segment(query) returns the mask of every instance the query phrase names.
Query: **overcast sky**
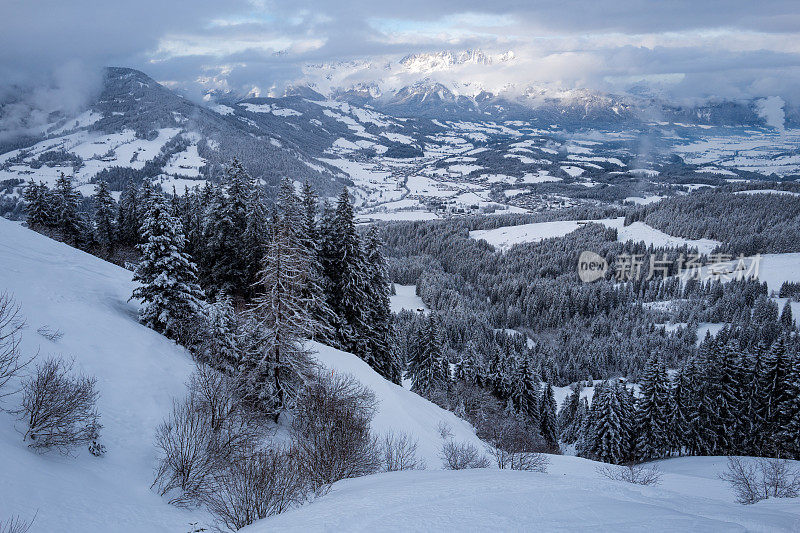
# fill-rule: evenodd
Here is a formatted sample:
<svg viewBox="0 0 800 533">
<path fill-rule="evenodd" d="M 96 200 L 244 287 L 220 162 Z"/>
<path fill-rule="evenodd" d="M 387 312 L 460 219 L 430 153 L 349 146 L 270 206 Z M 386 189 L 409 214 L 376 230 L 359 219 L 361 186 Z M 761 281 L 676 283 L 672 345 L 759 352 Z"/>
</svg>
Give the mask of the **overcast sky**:
<svg viewBox="0 0 800 533">
<path fill-rule="evenodd" d="M 0 0 L 0 78 L 6 84 L 53 76 L 62 83 L 89 83 L 91 70 L 104 65 L 128 66 L 140 69 L 158 80 L 193 91 L 216 84 L 242 91 L 254 86 L 266 90 L 301 78 L 303 64 L 371 59 L 379 62 L 417 52 L 479 48 L 493 54 L 512 49 L 518 59 L 501 74 L 511 82 L 616 91 L 641 81 L 661 87 L 678 98 L 781 96 L 788 100 L 800 92 L 800 1 L 712 0 L 567 0 L 542 2 L 527 0 L 415 0 L 393 1 L 337 0 L 157 0 Z"/>
</svg>

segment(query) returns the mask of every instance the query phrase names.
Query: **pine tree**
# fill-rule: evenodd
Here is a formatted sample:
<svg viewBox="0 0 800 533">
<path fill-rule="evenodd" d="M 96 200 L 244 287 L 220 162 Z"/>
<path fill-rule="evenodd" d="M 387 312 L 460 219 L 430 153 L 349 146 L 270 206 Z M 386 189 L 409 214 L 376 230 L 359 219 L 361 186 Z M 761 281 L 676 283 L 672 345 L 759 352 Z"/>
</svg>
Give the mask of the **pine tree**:
<svg viewBox="0 0 800 533">
<path fill-rule="evenodd" d="M 640 385 L 640 396 L 637 406 L 637 417 L 636 424 L 638 435 L 636 444 L 638 456 L 643 459 L 663 458 L 669 451 L 669 382 L 664 365 L 654 355 L 646 365 Z"/>
<path fill-rule="evenodd" d="M 140 234 L 142 222 L 142 214 L 147 211 L 145 205 L 140 206 L 136 187 L 129 182 L 122 191 L 118 207 L 117 218 L 117 234 L 120 243 L 129 246 L 134 246 L 140 243 Z"/>
<path fill-rule="evenodd" d="M 94 221 L 97 240 L 104 249 L 106 256 L 112 256 L 115 250 L 117 241 L 116 230 L 116 224 L 114 219 L 115 207 L 115 203 L 112 197 L 105 181 L 100 181 L 97 185 L 94 201 L 95 210 L 94 215 Z"/>
<path fill-rule="evenodd" d="M 280 220 L 274 226 L 257 284 L 259 291 L 251 311 L 253 319 L 251 346 L 245 364 L 245 372 L 250 397 L 262 408 L 272 412 L 277 422 L 281 410 L 291 406 L 305 380 L 313 366 L 309 350 L 303 345 L 314 328 L 313 320 L 308 311 L 309 302 L 301 295 L 308 269 L 302 245 L 297 242 L 289 220 Z"/>
<path fill-rule="evenodd" d="M 783 326 L 784 330 L 790 331 L 795 329 L 795 324 L 792 312 L 791 305 L 791 300 L 787 300 L 781 313 L 780 318 L 781 325 Z"/>
<path fill-rule="evenodd" d="M 790 360 L 786 383 L 786 394 L 779 407 L 781 426 L 776 439 L 779 443 L 780 450 L 787 456 L 800 460 L 800 354 L 794 353 Z"/>
<path fill-rule="evenodd" d="M 346 187 L 340 195 L 335 211 L 327 216 L 323 212 L 323 248 L 321 252 L 322 262 L 329 288 L 328 303 L 337 315 L 336 331 L 339 342 L 346 350 L 365 358 L 367 349 L 366 334 L 366 268 L 364 256 L 359 237 L 356 231 L 353 209 Z"/>
<path fill-rule="evenodd" d="M 540 382 L 539 377 L 535 375 L 530 358 L 526 355 L 517 366 L 514 373 L 511 398 L 517 411 L 524 417 L 526 421 L 535 427 L 539 425 L 541 412 L 539 393 Z"/>
<path fill-rule="evenodd" d="M 550 448 L 554 450 L 558 449 L 557 407 L 552 386 L 549 382 L 545 384 L 540 405 L 540 430 L 543 438 Z"/>
<path fill-rule="evenodd" d="M 786 339 L 782 336 L 771 347 L 765 358 L 761 378 L 762 403 L 760 417 L 763 422 L 763 432 L 766 442 L 761 454 L 777 454 L 783 452 L 782 443 L 776 439 L 785 425 L 782 409 L 790 399 L 789 380 L 791 373 L 791 362 L 787 352 Z"/>
<path fill-rule="evenodd" d="M 428 395 L 431 391 L 444 385 L 446 378 L 442 372 L 443 367 L 442 363 L 443 359 L 441 340 L 436 316 L 431 314 L 417 330 L 410 351 L 406 377 L 412 381 L 411 390 L 424 396 Z"/>
<path fill-rule="evenodd" d="M 190 322 L 197 318 L 200 311 L 203 295 L 196 281 L 196 267 L 183 252 L 184 240 L 180 222 L 170 214 L 169 206 L 159 194 L 150 203 L 146 219 L 142 228 L 144 243 L 138 247 L 142 257 L 136 269 L 133 280 L 142 284 L 133 291 L 132 298 L 142 299 L 142 307 L 140 311 L 140 320 L 149 327 L 179 341 L 186 341 L 185 335 Z"/>
<path fill-rule="evenodd" d="M 26 203 L 25 209 L 28 226 L 32 228 L 47 227 L 52 227 L 54 224 L 54 218 L 51 204 L 53 203 L 51 191 L 43 181 L 38 184 L 32 182 L 25 190 L 24 198 Z"/>
<path fill-rule="evenodd" d="M 316 218 L 317 214 L 317 197 L 307 182 L 304 187 L 302 200 L 294 199 L 294 187 L 287 182 L 281 186 L 284 196 L 289 196 L 292 204 L 292 219 L 297 221 L 297 237 L 304 248 L 308 265 L 308 271 L 306 280 L 303 290 L 303 295 L 310 303 L 309 311 L 315 322 L 315 329 L 312 335 L 312 339 L 337 347 L 341 347 L 334 331 L 334 325 L 337 321 L 335 313 L 328 304 L 328 300 L 326 292 L 326 281 L 323 271 L 322 261 L 320 255 L 319 234 Z"/>
<path fill-rule="evenodd" d="M 76 246 L 82 243 L 85 239 L 86 223 L 80 211 L 81 197 L 80 193 L 75 190 L 73 186 L 71 177 L 66 175 L 62 172 L 60 176 L 56 181 L 53 193 L 53 197 L 55 201 L 54 212 L 55 222 L 57 227 L 68 241 Z"/>
<path fill-rule="evenodd" d="M 393 345 L 392 314 L 390 306 L 388 276 L 386 263 L 381 250 L 381 244 L 376 227 L 372 226 L 368 232 L 365 245 L 365 250 L 367 270 L 366 299 L 364 303 L 367 309 L 366 318 L 366 329 L 368 349 L 374 361 L 371 366 L 380 374 L 387 379 L 399 384 L 401 379 L 401 365 L 397 359 L 397 355 Z"/>
<path fill-rule="evenodd" d="M 619 400 L 619 396 L 615 390 L 616 386 L 604 385 L 596 389 L 592 404 L 592 424 L 589 437 L 589 451 L 592 457 L 604 462 L 617 463 L 623 462 L 626 456 L 626 449 L 625 438 L 620 417 L 622 409 Z"/>
<path fill-rule="evenodd" d="M 250 283 L 245 234 L 248 227 L 248 216 L 251 212 L 254 185 L 252 179 L 235 158 L 226 172 L 225 188 L 216 191 L 211 204 L 207 210 L 203 228 L 205 247 L 203 254 L 203 277 L 207 284 L 215 290 L 221 290 L 232 295 L 245 295 L 249 289 Z"/>
<path fill-rule="evenodd" d="M 686 361 L 675 377 L 670 393 L 669 420 L 669 434 L 670 450 L 680 455 L 691 448 L 691 437 L 696 415 L 696 410 L 692 400 L 692 389 L 690 363 Z"/>
<path fill-rule="evenodd" d="M 559 426 L 561 430 L 561 439 L 565 444 L 574 444 L 578 439 L 583 421 L 581 411 L 582 402 L 581 400 L 582 384 L 578 383 L 572 386 L 570 395 L 566 399 L 562 408 L 559 414 Z"/>
<path fill-rule="evenodd" d="M 205 309 L 207 329 L 205 336 L 205 341 L 199 349 L 199 359 L 213 367 L 229 375 L 234 375 L 238 373 L 241 362 L 240 357 L 240 348 L 238 340 L 239 332 L 239 320 L 232 303 L 231 298 L 223 293 L 219 293 L 216 300 L 207 305 Z"/>
</svg>

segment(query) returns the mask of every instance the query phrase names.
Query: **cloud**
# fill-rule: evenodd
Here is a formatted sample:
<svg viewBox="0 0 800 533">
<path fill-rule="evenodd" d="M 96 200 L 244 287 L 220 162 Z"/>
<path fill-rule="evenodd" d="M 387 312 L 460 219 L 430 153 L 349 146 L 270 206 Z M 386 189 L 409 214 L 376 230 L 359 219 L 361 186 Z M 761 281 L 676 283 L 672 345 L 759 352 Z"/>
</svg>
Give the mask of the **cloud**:
<svg viewBox="0 0 800 533">
<path fill-rule="evenodd" d="M 468 65 L 439 75 L 446 80 L 462 75 L 489 88 L 536 85 L 623 91 L 635 84 L 651 84 L 677 98 L 746 97 L 779 96 L 789 102 L 800 93 L 800 7 L 796 1 L 706 0 L 645 0 L 533 2 L 514 0 L 408 0 L 404 2 L 376 2 L 372 0 L 270 0 L 118 1 L 6 0 L 0 29 L 0 85 L 47 78 L 52 86 L 53 72 L 63 64 L 80 62 L 87 69 L 108 65 L 132 66 L 197 96 L 207 88 L 277 91 L 286 84 L 305 80 L 310 65 L 337 63 L 344 67 L 320 83 L 350 83 L 388 76 L 398 83 L 411 79 L 396 68 L 398 59 L 411 53 L 478 48 L 494 54 L 513 49 L 517 60 L 487 69 Z"/>
</svg>

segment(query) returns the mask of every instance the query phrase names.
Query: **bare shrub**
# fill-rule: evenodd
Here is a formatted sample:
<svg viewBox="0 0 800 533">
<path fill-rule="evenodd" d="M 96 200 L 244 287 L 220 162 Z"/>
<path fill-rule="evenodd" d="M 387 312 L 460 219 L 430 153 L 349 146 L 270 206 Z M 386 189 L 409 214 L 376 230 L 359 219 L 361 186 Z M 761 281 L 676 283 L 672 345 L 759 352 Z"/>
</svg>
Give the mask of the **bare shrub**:
<svg viewBox="0 0 800 533">
<path fill-rule="evenodd" d="M 641 485 L 655 485 L 661 482 L 662 472 L 655 466 L 645 466 L 641 464 L 635 464 L 631 463 L 626 465 L 606 465 L 597 468 L 597 472 L 609 479 L 616 481 L 621 481 Z"/>
<path fill-rule="evenodd" d="M 385 471 L 418 470 L 422 470 L 426 468 L 424 459 L 418 459 L 416 453 L 418 445 L 418 440 L 412 440 L 407 433 L 396 433 L 390 432 L 384 435 L 381 443 L 381 447 L 383 458 L 383 467 Z"/>
<path fill-rule="evenodd" d="M 541 472 L 545 472 L 550 461 L 542 452 L 548 451 L 549 447 L 536 429 L 530 427 L 523 422 L 512 417 L 505 416 L 484 420 L 480 428 L 481 436 L 491 444 L 487 448 L 488 453 L 494 460 L 497 466 L 502 469 L 525 470 Z"/>
<path fill-rule="evenodd" d="M 53 342 L 56 342 L 62 338 L 64 334 L 59 330 L 50 328 L 47 324 L 37 329 L 37 333 L 38 333 L 47 339 Z"/>
<path fill-rule="evenodd" d="M 207 491 L 203 499 L 208 510 L 226 527 L 235 531 L 258 520 L 283 512 L 306 500 L 308 493 L 308 484 L 303 477 L 297 454 L 284 448 L 263 449 L 237 455 L 226 467 L 214 472 L 211 490 Z"/>
<path fill-rule="evenodd" d="M 97 378 L 84 376 L 70 376 L 72 363 L 66 363 L 61 358 L 49 358 L 37 366 L 35 374 L 23 383 L 21 418 L 27 422 L 28 428 L 23 438 L 30 441 L 29 446 L 38 449 L 58 448 L 65 453 L 70 447 L 89 443 L 97 438 L 100 429 L 99 416 L 95 407 L 98 394 L 95 388 Z"/>
<path fill-rule="evenodd" d="M 15 390 L 3 391 L 7 384 L 18 375 L 33 359 L 22 360 L 20 354 L 21 331 L 26 327 L 20 309 L 11 296 L 6 293 L 0 293 L 0 400 L 16 392 Z"/>
<path fill-rule="evenodd" d="M 381 468 L 380 444 L 370 431 L 370 425 L 376 406 L 375 394 L 351 376 L 336 374 L 329 376 L 318 374 L 301 391 L 297 398 L 295 417 L 292 426 L 292 439 L 307 477 L 315 490 L 321 490 L 338 480 L 372 474 Z"/>
<path fill-rule="evenodd" d="M 779 498 L 792 498 L 800 496 L 800 472 L 785 459 L 767 458 L 760 458 L 749 461 L 744 461 L 739 457 L 729 456 L 727 470 L 719 474 L 720 478 L 728 483 L 734 491 L 737 503 L 750 504 L 772 497 Z"/>
<path fill-rule="evenodd" d="M 199 366 L 189 381 L 189 392 L 186 398 L 180 401 L 174 400 L 172 413 L 156 430 L 156 445 L 159 455 L 159 464 L 153 486 L 157 486 L 162 496 L 176 489 L 179 493 L 171 497 L 170 504 L 183 505 L 200 502 L 210 489 L 210 483 L 215 472 L 226 467 L 234 458 L 249 448 L 263 436 L 259 426 L 246 409 L 242 406 L 236 385 L 227 377 L 205 366 Z"/>
<path fill-rule="evenodd" d="M 453 470 L 481 468 L 486 468 L 490 465 L 488 459 L 473 445 L 467 442 L 457 443 L 454 440 L 450 439 L 444 442 L 440 453 L 444 469 Z"/>
<path fill-rule="evenodd" d="M 30 521 L 26 521 L 17 516 L 13 516 L 7 520 L 0 523 L 0 533 L 27 533 L 31 528 L 35 520 L 36 516 L 36 514 Z"/>
<path fill-rule="evenodd" d="M 448 439 L 453 437 L 452 428 L 449 423 L 442 420 L 440 420 L 437 425 L 437 429 L 442 439 Z"/>
</svg>

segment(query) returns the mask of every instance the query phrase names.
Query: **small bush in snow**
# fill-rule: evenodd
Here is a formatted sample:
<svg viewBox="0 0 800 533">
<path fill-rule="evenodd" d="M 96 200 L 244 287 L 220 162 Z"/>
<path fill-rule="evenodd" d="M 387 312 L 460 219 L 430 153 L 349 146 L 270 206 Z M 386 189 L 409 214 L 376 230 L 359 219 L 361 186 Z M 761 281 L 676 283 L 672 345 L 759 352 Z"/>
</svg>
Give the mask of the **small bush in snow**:
<svg viewBox="0 0 800 533">
<path fill-rule="evenodd" d="M 28 428 L 24 435 L 25 439 L 30 441 L 29 446 L 38 449 L 57 448 L 65 452 L 71 447 L 89 443 L 97 438 L 100 429 L 99 416 L 95 406 L 98 394 L 95 388 L 97 378 L 82 376 L 70 376 L 71 365 L 58 358 L 49 358 L 36 367 L 36 373 L 23 383 L 23 391 L 21 416 L 27 423 Z"/>
<path fill-rule="evenodd" d="M 31 360 L 21 361 L 19 346 L 21 339 L 21 331 L 25 328 L 25 323 L 21 316 L 20 309 L 11 296 L 0 292 L 0 400 L 16 391 L 3 391 L 7 384 L 14 378 L 29 364 Z"/>
<path fill-rule="evenodd" d="M 449 423 L 440 420 L 437 426 L 437 429 L 442 439 L 448 439 L 453 437 L 452 428 Z"/>
<path fill-rule="evenodd" d="M 0 533 L 27 533 L 31 528 L 35 519 L 35 517 L 29 521 L 25 521 L 17 516 L 13 516 L 7 520 L 0 522 Z"/>
<path fill-rule="evenodd" d="M 721 473 L 719 477 L 728 483 L 734 491 L 737 502 L 744 504 L 751 504 L 771 497 L 778 498 L 794 498 L 800 496 L 800 472 L 785 459 L 767 458 L 761 458 L 750 460 L 743 460 L 739 457 L 729 456 L 728 461 L 728 467 L 726 471 Z"/>
<path fill-rule="evenodd" d="M 482 468 L 486 468 L 490 465 L 488 459 L 473 445 L 467 442 L 457 443 L 454 440 L 450 439 L 444 442 L 440 453 L 444 469 L 453 470 Z"/>
<path fill-rule="evenodd" d="M 418 459 L 416 453 L 418 445 L 418 440 L 412 440 L 407 433 L 396 433 L 390 432 L 384 435 L 381 443 L 381 447 L 383 458 L 383 467 L 385 471 L 416 470 L 424 470 L 426 466 L 424 459 Z"/>
<path fill-rule="evenodd" d="M 307 478 L 317 492 L 342 479 L 362 476 L 376 472 L 382 467 L 379 441 L 370 433 L 370 425 L 376 406 L 375 394 L 351 376 L 335 374 L 331 376 L 319 374 L 302 389 L 297 399 L 295 417 L 292 427 L 292 439 L 306 473 Z"/>
<path fill-rule="evenodd" d="M 161 495 L 177 490 L 170 503 L 182 505 L 200 502 L 210 489 L 209 485 L 216 471 L 227 467 L 230 462 L 260 438 L 259 427 L 241 403 L 237 388 L 230 379 L 208 367 L 200 366 L 190 379 L 188 396 L 182 401 L 173 401 L 172 415 L 156 429 L 156 445 L 159 455 L 159 464 L 153 486 L 157 486 Z"/>
<path fill-rule="evenodd" d="M 541 437 L 539 432 L 516 418 L 507 416 L 503 416 L 485 420 L 480 424 L 482 437 L 491 444 L 487 448 L 489 454 L 500 469 L 526 470 L 530 471 L 545 472 L 549 463 L 548 457 L 542 453 L 549 450 L 549 446 Z"/>
<path fill-rule="evenodd" d="M 628 464 L 623 466 L 612 465 L 608 465 L 597 468 L 597 472 L 609 479 L 616 481 L 621 481 L 641 485 L 654 485 L 659 484 L 662 476 L 661 471 L 655 466 L 651 466 L 647 467 L 641 464 Z"/>
<path fill-rule="evenodd" d="M 214 473 L 211 488 L 204 496 L 203 500 L 208 510 L 226 527 L 235 531 L 258 520 L 283 512 L 305 500 L 308 494 L 308 485 L 302 474 L 303 470 L 299 465 L 297 454 L 283 448 L 264 449 L 238 455 L 225 467 Z"/>
<path fill-rule="evenodd" d="M 59 341 L 63 336 L 63 332 L 57 329 L 54 330 L 47 325 L 45 325 L 37 329 L 37 333 L 38 333 L 47 339 L 53 342 Z"/>
</svg>

